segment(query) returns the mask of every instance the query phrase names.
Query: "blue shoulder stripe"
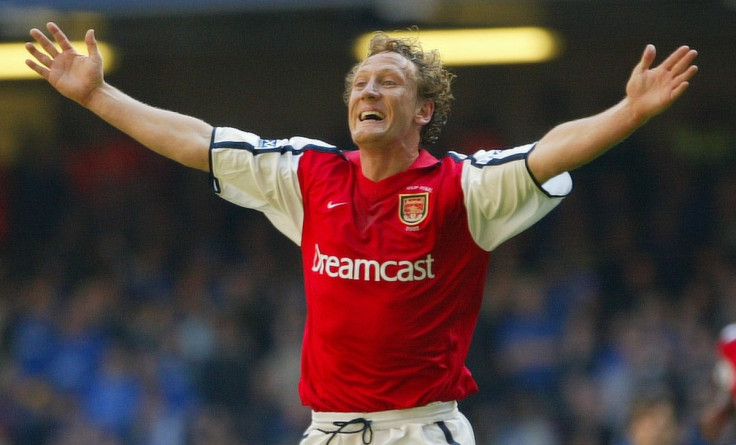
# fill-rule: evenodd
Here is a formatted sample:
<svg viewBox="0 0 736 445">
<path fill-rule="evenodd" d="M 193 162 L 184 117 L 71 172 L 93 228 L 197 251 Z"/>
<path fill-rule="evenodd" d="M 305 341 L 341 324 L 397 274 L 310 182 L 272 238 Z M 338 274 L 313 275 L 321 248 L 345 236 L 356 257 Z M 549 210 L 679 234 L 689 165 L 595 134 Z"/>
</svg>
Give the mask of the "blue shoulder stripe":
<svg viewBox="0 0 736 445">
<path fill-rule="evenodd" d="M 527 150 L 521 151 L 512 149 L 510 150 L 496 150 L 484 151 L 482 150 L 471 155 L 467 155 L 451 151 L 447 154 L 453 159 L 458 162 L 469 160 L 471 165 L 478 168 L 482 168 L 487 166 L 500 165 L 507 163 L 526 159 L 528 152 Z"/>
<path fill-rule="evenodd" d="M 311 150 L 328 153 L 333 153 L 345 157 L 342 150 L 333 146 L 313 144 L 306 144 L 298 148 L 282 140 L 261 140 L 261 144 L 257 147 L 250 143 L 242 141 L 221 141 L 211 143 L 211 150 L 223 149 L 246 150 L 256 155 L 276 152 L 282 154 L 290 152 L 298 155 L 306 151 Z"/>
</svg>

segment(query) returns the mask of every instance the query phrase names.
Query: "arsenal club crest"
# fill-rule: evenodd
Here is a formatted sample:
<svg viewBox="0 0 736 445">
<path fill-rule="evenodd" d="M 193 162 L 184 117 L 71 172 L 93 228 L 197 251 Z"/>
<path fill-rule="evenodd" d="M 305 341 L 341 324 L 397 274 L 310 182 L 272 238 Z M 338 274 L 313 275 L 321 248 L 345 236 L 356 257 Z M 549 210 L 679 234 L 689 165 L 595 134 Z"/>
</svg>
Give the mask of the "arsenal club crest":
<svg viewBox="0 0 736 445">
<path fill-rule="evenodd" d="M 399 218 L 404 224 L 411 225 L 415 225 L 421 223 L 426 218 L 428 211 L 428 193 L 421 193 L 417 194 L 399 194 Z"/>
</svg>

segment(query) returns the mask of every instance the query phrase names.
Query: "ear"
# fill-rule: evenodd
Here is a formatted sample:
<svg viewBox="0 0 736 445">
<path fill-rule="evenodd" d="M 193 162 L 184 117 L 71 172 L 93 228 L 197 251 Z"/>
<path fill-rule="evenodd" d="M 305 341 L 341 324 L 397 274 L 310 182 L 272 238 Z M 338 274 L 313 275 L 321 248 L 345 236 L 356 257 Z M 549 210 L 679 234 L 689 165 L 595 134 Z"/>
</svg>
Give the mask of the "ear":
<svg viewBox="0 0 736 445">
<path fill-rule="evenodd" d="M 429 123 L 433 115 L 435 106 L 434 101 L 430 100 L 424 100 L 417 109 L 417 112 L 415 116 L 415 121 L 418 125 L 423 126 Z"/>
</svg>

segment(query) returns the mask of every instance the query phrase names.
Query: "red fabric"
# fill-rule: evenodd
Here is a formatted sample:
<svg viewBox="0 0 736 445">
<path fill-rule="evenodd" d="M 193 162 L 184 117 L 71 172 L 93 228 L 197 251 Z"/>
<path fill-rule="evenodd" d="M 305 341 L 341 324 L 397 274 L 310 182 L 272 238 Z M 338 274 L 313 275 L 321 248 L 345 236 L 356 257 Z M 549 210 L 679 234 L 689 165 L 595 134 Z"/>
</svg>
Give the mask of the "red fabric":
<svg viewBox="0 0 736 445">
<path fill-rule="evenodd" d="M 308 312 L 305 331 L 300 392 L 303 402 L 317 411 L 349 412 L 378 411 L 422 406 L 435 401 L 459 400 L 477 391 L 477 386 L 464 364 L 479 312 L 489 254 L 478 247 L 469 233 L 460 180 L 462 165 L 447 157 L 442 163 L 424 151 L 410 170 L 376 183 L 362 176 L 358 157 L 352 154 L 343 155 L 312 150 L 305 153 L 299 168 L 305 215 L 302 246 Z"/>
<path fill-rule="evenodd" d="M 736 397 L 736 367 L 736 324 L 732 324 L 725 327 L 721 332 L 718 344 L 718 351 L 721 357 L 723 364 L 727 368 L 721 372 L 728 372 L 728 377 L 722 377 L 722 382 L 729 386 L 728 389 L 736 399 Z"/>
</svg>

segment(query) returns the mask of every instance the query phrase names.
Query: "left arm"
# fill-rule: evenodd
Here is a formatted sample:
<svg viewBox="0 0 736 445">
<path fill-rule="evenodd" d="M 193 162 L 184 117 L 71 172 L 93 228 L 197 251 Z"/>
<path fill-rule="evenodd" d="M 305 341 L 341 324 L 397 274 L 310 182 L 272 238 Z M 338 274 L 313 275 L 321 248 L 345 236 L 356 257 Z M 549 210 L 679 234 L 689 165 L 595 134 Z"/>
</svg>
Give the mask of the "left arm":
<svg viewBox="0 0 736 445">
<path fill-rule="evenodd" d="M 683 94 L 689 85 L 689 81 L 697 72 L 697 66 L 691 64 L 698 53 L 686 46 L 682 46 L 676 50 L 657 67 L 650 68 L 656 54 L 654 45 L 647 45 L 626 86 L 626 97 L 616 105 L 598 114 L 558 125 L 547 133 L 538 143 L 535 149 L 529 154 L 528 163 L 530 170 L 537 180 L 542 183 L 563 172 L 575 169 L 593 160 L 624 139 L 650 119 L 665 110 Z"/>
</svg>

